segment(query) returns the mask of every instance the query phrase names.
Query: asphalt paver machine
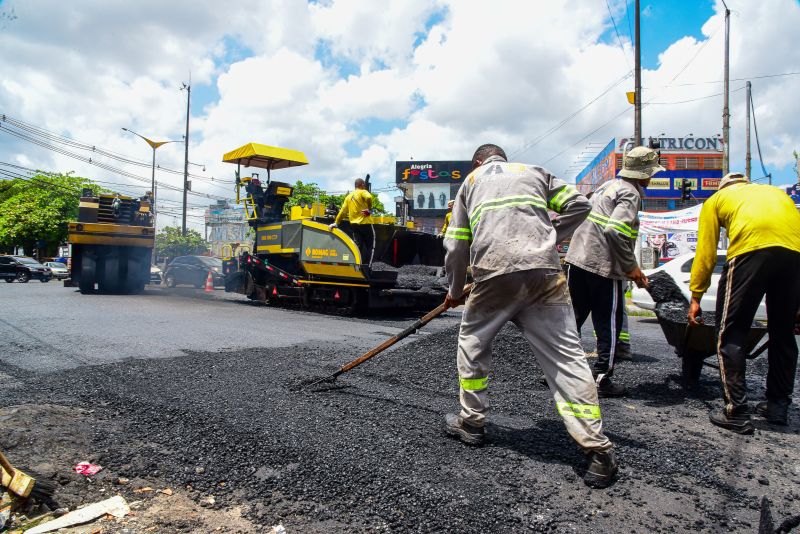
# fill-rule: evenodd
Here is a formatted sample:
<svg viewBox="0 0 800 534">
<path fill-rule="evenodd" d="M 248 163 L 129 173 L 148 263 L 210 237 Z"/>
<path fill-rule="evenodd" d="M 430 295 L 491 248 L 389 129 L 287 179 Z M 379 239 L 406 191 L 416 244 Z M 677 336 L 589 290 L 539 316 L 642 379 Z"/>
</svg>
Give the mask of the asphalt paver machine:
<svg viewBox="0 0 800 534">
<path fill-rule="evenodd" d="M 309 161 L 301 151 L 250 143 L 223 155 L 223 161 L 236 164 L 236 201 L 242 205 L 254 239 L 251 249 L 223 263 L 223 270 L 226 274 L 226 291 L 245 294 L 251 299 L 275 304 L 288 303 L 305 307 L 330 307 L 351 312 L 364 309 L 387 308 L 430 308 L 443 300 L 446 291 L 440 284 L 430 283 L 430 277 L 397 277 L 404 265 L 441 267 L 445 258 L 441 239 L 397 224 L 394 217 L 371 217 L 368 221 L 374 231 L 374 250 L 365 251 L 359 248 L 349 223 L 345 222 L 339 228 L 329 229 L 336 214 L 317 202 L 307 206 L 286 207 L 294 191 L 291 183 L 272 181 L 272 171 L 306 165 Z M 249 177 L 241 177 L 242 166 L 266 170 L 266 182 L 262 182 L 258 172 Z M 412 280 L 402 286 L 397 280 Z"/>
</svg>

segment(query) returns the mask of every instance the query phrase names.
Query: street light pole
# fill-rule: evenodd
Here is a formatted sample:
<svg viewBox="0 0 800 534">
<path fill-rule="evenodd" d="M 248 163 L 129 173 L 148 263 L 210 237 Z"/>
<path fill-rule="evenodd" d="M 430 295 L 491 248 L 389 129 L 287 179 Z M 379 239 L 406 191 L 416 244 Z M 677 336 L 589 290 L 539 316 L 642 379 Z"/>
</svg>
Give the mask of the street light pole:
<svg viewBox="0 0 800 534">
<path fill-rule="evenodd" d="M 144 140 L 152 149 L 153 154 L 152 159 L 151 186 L 151 193 L 153 201 L 152 204 L 152 208 L 154 220 L 154 227 L 155 229 L 156 206 L 156 184 L 155 179 L 156 157 L 156 150 L 162 146 L 169 143 L 178 142 L 173 140 L 163 141 L 154 141 L 130 129 L 122 127 L 122 130 L 132 134 Z"/>
<path fill-rule="evenodd" d="M 729 140 L 729 121 L 730 117 L 729 108 L 729 45 L 730 23 L 730 11 L 723 0 L 723 4 L 725 8 L 725 32 L 724 55 L 724 95 L 723 118 L 723 175 L 730 172 L 730 164 L 729 159 L 730 155 Z"/>
<path fill-rule="evenodd" d="M 635 67 L 635 84 L 634 103 L 635 107 L 634 130 L 634 146 L 638 146 L 642 144 L 642 105 L 641 82 L 641 52 L 640 29 L 640 0 L 635 0 Z"/>
<path fill-rule="evenodd" d="M 186 89 L 187 93 L 187 105 L 185 142 L 185 151 L 184 174 L 183 193 L 182 216 L 182 235 L 186 236 L 187 230 L 187 190 L 189 185 L 188 178 L 188 172 L 189 158 L 188 154 L 189 146 L 189 130 L 190 108 L 191 86 L 192 85 L 184 83 L 181 89 Z"/>
</svg>

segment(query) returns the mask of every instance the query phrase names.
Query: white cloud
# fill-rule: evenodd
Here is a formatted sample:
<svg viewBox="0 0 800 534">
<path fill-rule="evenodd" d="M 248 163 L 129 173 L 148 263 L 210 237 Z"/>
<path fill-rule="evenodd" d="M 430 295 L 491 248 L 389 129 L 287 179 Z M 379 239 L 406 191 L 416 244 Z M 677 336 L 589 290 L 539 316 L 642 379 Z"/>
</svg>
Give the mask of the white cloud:
<svg viewBox="0 0 800 534">
<path fill-rule="evenodd" d="M 478 144 L 495 141 L 524 160 L 540 164 L 564 152 L 546 165 L 559 175 L 588 142 L 602 142 L 632 132 L 632 113 L 623 94 L 634 85 L 631 77 L 550 134 L 535 140 L 624 76 L 630 67 L 615 38 L 606 42 L 610 25 L 606 8 L 593 0 L 526 3 L 509 0 L 482 2 L 412 0 L 393 2 L 338 0 L 310 3 L 300 0 L 244 1 L 225 7 L 211 0 L 164 2 L 145 0 L 131 5 L 90 0 L 68 3 L 51 0 L 6 0 L 1 8 L 14 10 L 19 19 L 6 21 L 0 37 L 0 71 L 10 74 L 0 79 L 0 111 L 59 133 L 149 161 L 150 151 L 141 141 L 120 131 L 123 126 L 160 139 L 181 139 L 185 116 L 185 94 L 176 90 L 191 70 L 196 97 L 212 83 L 220 98 L 193 107 L 190 160 L 208 164 L 207 174 L 230 180 L 234 167 L 220 163 L 222 153 L 252 141 L 304 150 L 312 164 L 275 175 L 276 179 L 316 181 L 334 190 L 349 190 L 353 178 L 370 172 L 377 186 L 392 181 L 396 159 L 467 159 Z M 800 52 L 789 37 L 800 24 L 800 5 L 790 0 L 767 2 L 732 0 L 731 71 L 732 78 L 792 71 L 800 62 Z M 715 14 L 702 28 L 703 39 L 682 38 L 661 53 L 659 68 L 644 71 L 645 101 L 678 102 L 720 93 L 723 85 L 695 83 L 722 79 L 722 3 L 718 1 Z M 791 148 L 799 148 L 800 76 L 752 80 L 758 123 L 766 163 L 780 167 L 791 161 Z M 713 135 L 721 131 L 721 96 L 680 104 L 646 106 L 644 113 L 645 134 Z M 128 180 L 1 134 L 0 160 L 56 170 L 71 170 L 117 183 Z M 743 164 L 744 91 L 731 95 L 732 166 Z M 158 150 L 159 163 L 182 169 L 182 146 L 173 143 Z M 370 132 L 368 124 L 395 120 L 401 125 L 388 132 Z M 229 190 L 195 181 L 195 189 L 228 196 Z M 162 173 L 158 180 L 178 185 L 181 177 Z M 149 168 L 126 167 L 148 178 Z M 617 0 L 611 9 L 620 12 L 624 6 Z M 625 54 L 630 59 L 630 44 L 624 40 Z M 438 21 L 428 32 L 427 21 Z M 733 81 L 732 91 L 745 82 Z"/>
</svg>

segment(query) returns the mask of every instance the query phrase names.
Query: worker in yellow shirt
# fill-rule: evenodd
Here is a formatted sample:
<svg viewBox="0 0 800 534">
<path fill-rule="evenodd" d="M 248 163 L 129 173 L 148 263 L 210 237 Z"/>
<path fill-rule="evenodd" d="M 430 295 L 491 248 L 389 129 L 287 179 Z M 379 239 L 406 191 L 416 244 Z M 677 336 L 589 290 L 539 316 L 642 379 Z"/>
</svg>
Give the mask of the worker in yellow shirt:
<svg viewBox="0 0 800 534">
<path fill-rule="evenodd" d="M 769 339 L 766 401 L 755 405 L 755 412 L 772 423 L 785 425 L 796 373 L 798 350 L 793 330 L 796 315 L 800 306 L 800 214 L 788 194 L 775 187 L 750 183 L 747 177 L 739 173 L 730 173 L 720 181 L 719 190 L 704 203 L 700 214 L 696 254 L 691 271 L 690 285 L 692 300 L 688 314 L 689 325 L 697 325 L 702 319 L 700 301 L 710 284 L 710 278 L 716 263 L 716 252 L 721 227 L 726 228 L 730 242 L 727 253 L 727 260 L 720 279 L 716 301 L 717 348 L 725 407 L 721 413 L 711 412 L 710 419 L 713 424 L 740 434 L 753 434 L 745 380 L 747 336 L 761 300 L 766 294 Z"/>
<path fill-rule="evenodd" d="M 454 204 L 454 200 L 450 200 L 447 205 L 448 210 L 444 218 L 444 223 L 441 229 L 439 236 L 442 237 L 444 236 L 447 230 L 451 220 L 452 215 L 452 211 Z"/>
<path fill-rule="evenodd" d="M 362 256 L 362 261 L 369 259 L 369 266 L 373 261 L 375 242 L 375 232 L 370 220 L 372 205 L 372 195 L 366 188 L 366 183 L 364 179 L 359 178 L 355 180 L 355 190 L 347 195 L 335 220 L 329 227 L 331 230 L 338 227 L 344 218 L 348 219 L 351 230 Z"/>
</svg>

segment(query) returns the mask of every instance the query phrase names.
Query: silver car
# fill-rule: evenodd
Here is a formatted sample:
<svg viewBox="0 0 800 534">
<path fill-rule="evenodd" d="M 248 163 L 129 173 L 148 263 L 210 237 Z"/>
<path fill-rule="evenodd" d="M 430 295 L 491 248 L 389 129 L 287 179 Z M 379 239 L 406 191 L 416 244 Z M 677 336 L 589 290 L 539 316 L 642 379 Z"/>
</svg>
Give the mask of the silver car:
<svg viewBox="0 0 800 534">
<path fill-rule="evenodd" d="M 69 278 L 70 274 L 66 264 L 59 262 L 47 262 L 43 264 L 50 268 L 52 272 L 53 277 L 59 280 Z"/>
</svg>

